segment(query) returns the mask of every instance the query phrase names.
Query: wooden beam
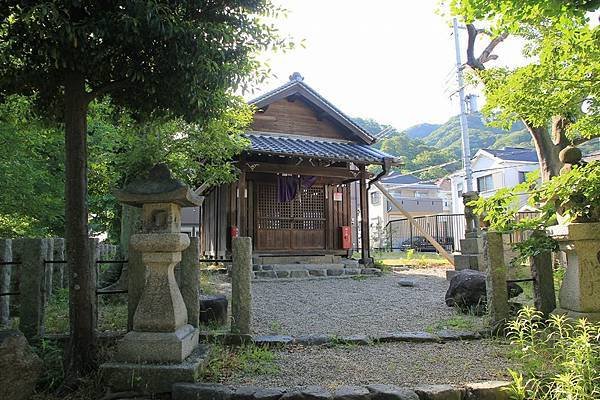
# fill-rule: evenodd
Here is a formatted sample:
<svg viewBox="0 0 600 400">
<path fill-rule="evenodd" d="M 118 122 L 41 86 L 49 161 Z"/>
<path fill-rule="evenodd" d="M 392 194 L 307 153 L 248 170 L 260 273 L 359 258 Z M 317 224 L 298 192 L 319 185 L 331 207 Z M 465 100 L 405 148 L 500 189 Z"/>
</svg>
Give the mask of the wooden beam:
<svg viewBox="0 0 600 400">
<path fill-rule="evenodd" d="M 277 121 L 277 117 L 275 116 L 264 115 L 260 113 L 256 113 L 255 112 L 254 117 L 255 120 L 268 121 L 272 122 Z"/>
<path fill-rule="evenodd" d="M 454 260 L 453 256 L 446 251 L 431 235 L 429 235 L 423 227 L 415 221 L 411 214 L 404 209 L 401 205 L 399 201 L 394 198 L 379 182 L 373 183 L 393 205 L 398 208 L 401 213 L 406 216 L 410 223 L 414 225 L 418 232 L 422 234 L 433 246 L 437 251 L 453 265 L 454 265 Z"/>
<path fill-rule="evenodd" d="M 249 162 L 245 162 L 241 164 L 241 169 L 246 172 L 267 173 L 274 173 L 297 174 L 311 176 L 318 176 L 345 179 L 358 179 L 359 171 L 352 171 L 347 168 L 335 167 L 316 167 L 304 165 L 278 164 L 273 163 Z"/>
<path fill-rule="evenodd" d="M 360 165 L 360 198 L 361 220 L 361 260 L 364 265 L 368 265 L 373 263 L 373 260 L 370 256 L 370 237 L 369 224 L 368 201 L 368 191 L 367 187 L 365 165 Z"/>
</svg>

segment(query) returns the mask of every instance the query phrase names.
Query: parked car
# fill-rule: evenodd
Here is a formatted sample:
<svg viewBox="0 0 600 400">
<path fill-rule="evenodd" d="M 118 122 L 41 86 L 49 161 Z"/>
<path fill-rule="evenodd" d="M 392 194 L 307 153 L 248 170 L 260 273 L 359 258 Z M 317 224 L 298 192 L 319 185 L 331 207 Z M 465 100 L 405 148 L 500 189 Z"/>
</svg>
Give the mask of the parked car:
<svg viewBox="0 0 600 400">
<path fill-rule="evenodd" d="M 400 247 L 401 251 L 405 251 L 411 249 L 421 252 L 435 252 L 437 251 L 433 245 L 423 236 L 412 236 L 414 237 L 405 240 L 401 243 Z M 452 237 L 443 237 L 439 238 L 435 238 L 446 251 L 452 251 L 454 242 Z"/>
</svg>

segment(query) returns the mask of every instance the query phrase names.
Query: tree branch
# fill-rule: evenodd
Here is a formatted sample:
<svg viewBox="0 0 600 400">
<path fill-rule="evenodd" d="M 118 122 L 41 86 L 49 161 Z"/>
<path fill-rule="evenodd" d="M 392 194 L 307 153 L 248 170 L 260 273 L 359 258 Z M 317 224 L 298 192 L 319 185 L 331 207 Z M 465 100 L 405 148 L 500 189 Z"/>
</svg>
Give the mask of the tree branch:
<svg viewBox="0 0 600 400">
<path fill-rule="evenodd" d="M 479 30 L 472 24 L 467 24 L 468 41 L 467 50 L 467 65 L 476 70 L 484 70 L 485 68 L 484 64 L 488 61 L 498 59 L 497 55 L 492 54 L 496 46 L 506 39 L 508 35 L 507 33 L 503 33 L 491 40 L 490 42 L 478 57 L 475 57 L 475 43 L 478 33 L 483 33 L 486 31 Z"/>
</svg>

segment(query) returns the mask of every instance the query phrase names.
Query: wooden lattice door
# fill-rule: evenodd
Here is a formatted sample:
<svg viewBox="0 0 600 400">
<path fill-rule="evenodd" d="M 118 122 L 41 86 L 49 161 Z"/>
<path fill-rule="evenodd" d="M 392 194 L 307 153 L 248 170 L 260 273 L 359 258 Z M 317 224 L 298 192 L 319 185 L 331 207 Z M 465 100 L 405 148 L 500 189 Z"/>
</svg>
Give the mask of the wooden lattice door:
<svg viewBox="0 0 600 400">
<path fill-rule="evenodd" d="M 284 250 L 325 249 L 325 194 L 323 186 L 315 186 L 305 189 L 300 189 L 300 194 L 291 202 L 278 202 L 277 186 L 273 184 L 258 184 L 256 194 L 256 250 Z"/>
</svg>

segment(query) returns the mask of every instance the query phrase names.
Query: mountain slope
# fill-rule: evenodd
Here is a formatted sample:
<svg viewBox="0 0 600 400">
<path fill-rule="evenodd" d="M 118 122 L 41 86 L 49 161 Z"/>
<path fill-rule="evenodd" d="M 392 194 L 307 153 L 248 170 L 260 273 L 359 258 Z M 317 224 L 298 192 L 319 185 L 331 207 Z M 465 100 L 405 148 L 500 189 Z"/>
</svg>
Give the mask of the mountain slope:
<svg viewBox="0 0 600 400">
<path fill-rule="evenodd" d="M 406 136 L 412 139 L 420 139 L 425 137 L 429 135 L 437 129 L 443 126 L 439 124 L 423 123 L 410 127 L 403 132 L 407 135 Z"/>
</svg>

